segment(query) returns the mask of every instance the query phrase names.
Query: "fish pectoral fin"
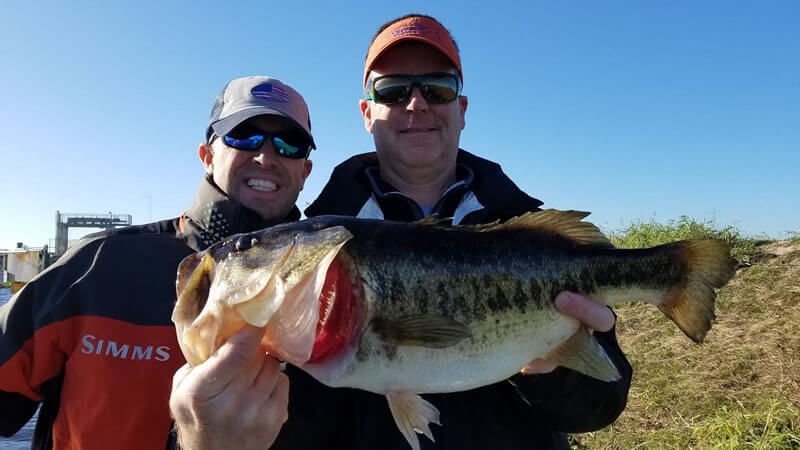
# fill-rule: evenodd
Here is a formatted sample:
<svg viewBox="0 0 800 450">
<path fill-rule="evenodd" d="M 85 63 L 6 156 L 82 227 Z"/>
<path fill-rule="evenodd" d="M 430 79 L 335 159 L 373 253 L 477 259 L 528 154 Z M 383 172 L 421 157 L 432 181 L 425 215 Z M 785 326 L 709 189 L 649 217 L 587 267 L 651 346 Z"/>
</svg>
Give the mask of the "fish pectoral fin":
<svg viewBox="0 0 800 450">
<path fill-rule="evenodd" d="M 621 376 L 618 370 L 609 357 L 605 350 L 585 327 L 581 326 L 574 334 L 559 346 L 548 354 L 545 358 L 557 364 L 571 369 L 591 377 L 607 382 L 619 380 Z"/>
<path fill-rule="evenodd" d="M 394 392 L 386 394 L 386 396 L 392 415 L 400 431 L 414 450 L 420 450 L 420 446 L 417 434 L 423 434 L 435 443 L 435 440 L 429 426 L 430 422 L 441 426 L 439 419 L 439 412 L 437 408 L 417 394 L 406 392 Z"/>
<path fill-rule="evenodd" d="M 445 348 L 453 345 L 466 338 L 472 336 L 469 328 L 459 322 L 443 316 L 419 315 L 410 315 L 397 318 L 387 319 L 375 318 L 372 325 L 377 333 L 383 337 L 387 342 L 397 346 L 414 346 L 434 348 Z"/>
</svg>

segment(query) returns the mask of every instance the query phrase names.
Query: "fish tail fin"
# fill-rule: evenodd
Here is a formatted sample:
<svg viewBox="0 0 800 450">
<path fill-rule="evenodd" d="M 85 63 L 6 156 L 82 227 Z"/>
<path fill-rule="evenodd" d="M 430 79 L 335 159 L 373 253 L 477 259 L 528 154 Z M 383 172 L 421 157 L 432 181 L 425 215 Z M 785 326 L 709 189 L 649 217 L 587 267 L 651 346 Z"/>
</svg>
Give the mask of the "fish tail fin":
<svg viewBox="0 0 800 450">
<path fill-rule="evenodd" d="M 662 303 L 658 304 L 659 309 L 668 317 L 691 339 L 697 343 L 702 342 L 715 316 L 714 310 L 716 295 L 715 289 L 719 288 L 726 284 L 734 275 L 736 262 L 730 255 L 729 245 L 719 240 L 688 240 L 666 245 L 677 246 L 682 259 L 686 265 L 685 283 L 668 294 Z"/>
</svg>

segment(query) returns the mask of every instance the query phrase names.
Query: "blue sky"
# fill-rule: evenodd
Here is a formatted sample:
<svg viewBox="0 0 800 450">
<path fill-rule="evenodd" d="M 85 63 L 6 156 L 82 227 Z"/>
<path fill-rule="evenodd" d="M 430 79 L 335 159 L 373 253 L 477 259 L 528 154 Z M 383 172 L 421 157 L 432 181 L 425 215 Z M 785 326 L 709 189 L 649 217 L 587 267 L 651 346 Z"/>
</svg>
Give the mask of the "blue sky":
<svg viewBox="0 0 800 450">
<path fill-rule="evenodd" d="M 4 87 L 0 124 L 0 178 L 4 187 L 0 209 L 0 248 L 11 248 L 19 241 L 38 247 L 55 237 L 54 212 L 132 214 L 135 224 L 179 215 L 188 206 L 203 173 L 197 154 L 214 96 L 229 79 L 252 74 L 272 75 L 297 88 L 308 100 L 318 150 L 313 153 L 314 170 L 298 202 L 302 209 L 318 194 L 334 166 L 351 155 L 374 148 L 358 112 L 363 59 L 369 39 L 383 22 L 411 11 L 435 15 L 450 29 L 461 48 L 468 108 L 461 147 L 498 162 L 517 184 L 548 207 L 591 211 L 590 220 L 606 229 L 619 229 L 634 219 L 668 221 L 684 215 L 739 227 L 744 233 L 784 237 L 788 231 L 800 232 L 800 70 L 800 3 L 793 1 L 684 1 L 662 2 L 453 2 L 164 2 L 11 2 L 0 13 L 0 86 Z"/>
</svg>

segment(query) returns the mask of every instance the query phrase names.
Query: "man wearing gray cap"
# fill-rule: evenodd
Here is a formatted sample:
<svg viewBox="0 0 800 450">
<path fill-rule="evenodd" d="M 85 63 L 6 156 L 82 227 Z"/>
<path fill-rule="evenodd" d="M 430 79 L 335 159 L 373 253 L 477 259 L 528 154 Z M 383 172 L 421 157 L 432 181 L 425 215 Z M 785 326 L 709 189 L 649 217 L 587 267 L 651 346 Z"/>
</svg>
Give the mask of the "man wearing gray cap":
<svg viewBox="0 0 800 450">
<path fill-rule="evenodd" d="M 215 100 L 203 142 L 197 150 L 206 172 L 198 192 L 187 212 L 173 219 L 92 234 L 70 248 L 62 258 L 27 284 L 10 302 L 0 308 L 0 435 L 11 436 L 27 422 L 41 404 L 32 448 L 126 449 L 163 449 L 174 445 L 169 405 L 170 385 L 176 370 L 175 384 L 194 402 L 224 379 L 226 374 L 215 370 L 215 364 L 236 368 L 225 359 L 234 357 L 251 330 L 242 331 L 207 364 L 189 370 L 179 349 L 171 316 L 175 300 L 175 273 L 182 258 L 230 235 L 301 218 L 295 202 L 313 165 L 308 157 L 314 146 L 307 104 L 294 89 L 271 77 L 246 77 L 229 82 Z M 248 387 L 254 396 L 271 399 L 252 410 L 259 422 L 273 421 L 279 428 L 287 414 L 288 381 L 277 362 L 261 353 L 242 372 L 251 378 Z"/>
</svg>

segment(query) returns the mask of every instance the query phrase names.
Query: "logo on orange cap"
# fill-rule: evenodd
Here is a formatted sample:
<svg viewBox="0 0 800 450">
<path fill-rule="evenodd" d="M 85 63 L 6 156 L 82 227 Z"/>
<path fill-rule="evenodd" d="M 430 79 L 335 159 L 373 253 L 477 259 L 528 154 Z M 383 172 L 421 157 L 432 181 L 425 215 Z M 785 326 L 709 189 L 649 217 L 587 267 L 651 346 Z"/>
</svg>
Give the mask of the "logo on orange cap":
<svg viewBox="0 0 800 450">
<path fill-rule="evenodd" d="M 403 41 L 416 40 L 432 46 L 444 54 L 455 66 L 463 83 L 463 75 L 459 53 L 449 32 L 437 21 L 428 17 L 412 16 L 395 22 L 387 27 L 375 38 L 368 51 L 365 67 L 363 81 L 366 86 L 368 74 L 377 59 L 389 48 Z"/>
</svg>

